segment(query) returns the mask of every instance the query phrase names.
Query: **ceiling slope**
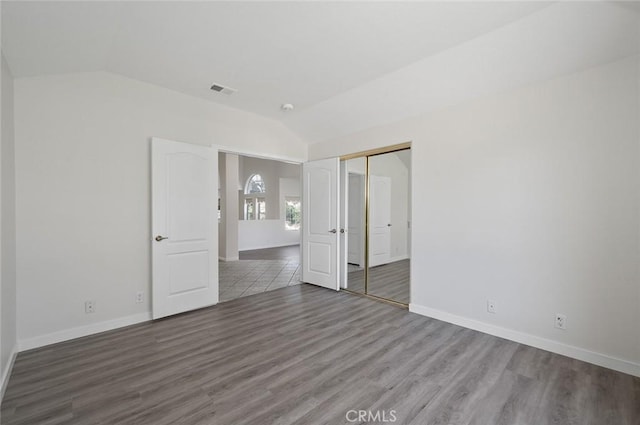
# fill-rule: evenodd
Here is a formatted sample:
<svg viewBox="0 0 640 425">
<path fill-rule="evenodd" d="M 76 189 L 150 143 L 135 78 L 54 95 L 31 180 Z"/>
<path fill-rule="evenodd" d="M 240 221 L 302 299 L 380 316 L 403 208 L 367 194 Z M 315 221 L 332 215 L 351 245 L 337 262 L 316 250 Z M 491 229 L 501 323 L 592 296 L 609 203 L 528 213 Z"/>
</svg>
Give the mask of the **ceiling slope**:
<svg viewBox="0 0 640 425">
<path fill-rule="evenodd" d="M 610 4 L 595 2 L 556 4 L 509 25 L 366 83 L 289 117 L 284 123 L 310 141 L 318 142 L 423 114 L 482 96 L 585 69 L 640 53 L 640 22 L 638 14 Z"/>
<path fill-rule="evenodd" d="M 594 2 L 547 3 L 539 2 L 93 2 L 2 2 L 2 50 L 16 77 L 92 71 L 109 71 L 282 122 L 308 141 L 317 142 L 434 110 L 482 95 L 593 66 L 638 52 L 638 8 Z M 232 96 L 221 95 L 208 89 L 214 83 L 239 89 Z M 280 109 L 281 103 L 294 103 L 295 110 L 285 114 Z"/>
</svg>

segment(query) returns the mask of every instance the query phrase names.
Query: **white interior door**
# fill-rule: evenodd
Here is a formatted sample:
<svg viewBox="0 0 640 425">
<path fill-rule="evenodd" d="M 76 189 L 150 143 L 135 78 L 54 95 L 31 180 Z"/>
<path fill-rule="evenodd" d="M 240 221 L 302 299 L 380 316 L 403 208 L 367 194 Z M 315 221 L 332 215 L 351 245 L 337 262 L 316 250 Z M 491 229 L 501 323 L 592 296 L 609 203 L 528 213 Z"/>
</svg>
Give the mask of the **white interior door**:
<svg viewBox="0 0 640 425">
<path fill-rule="evenodd" d="M 390 259 L 391 242 L 390 238 L 391 222 L 391 178 L 384 176 L 378 176 L 370 175 L 369 179 L 370 183 L 369 205 L 370 211 L 369 266 L 371 267 L 388 263 Z"/>
<path fill-rule="evenodd" d="M 155 319 L 216 304 L 218 300 L 218 277 L 217 204 L 217 151 L 208 147 L 153 138 L 152 144 L 152 315 Z"/>
<path fill-rule="evenodd" d="M 303 163 L 303 191 L 302 226 L 303 230 L 302 243 L 302 265 L 303 269 L 302 278 L 304 282 L 332 289 L 339 290 L 339 272 L 338 267 L 339 257 L 338 242 L 340 233 L 338 228 L 339 206 L 339 158 L 330 159 Z"/>
</svg>

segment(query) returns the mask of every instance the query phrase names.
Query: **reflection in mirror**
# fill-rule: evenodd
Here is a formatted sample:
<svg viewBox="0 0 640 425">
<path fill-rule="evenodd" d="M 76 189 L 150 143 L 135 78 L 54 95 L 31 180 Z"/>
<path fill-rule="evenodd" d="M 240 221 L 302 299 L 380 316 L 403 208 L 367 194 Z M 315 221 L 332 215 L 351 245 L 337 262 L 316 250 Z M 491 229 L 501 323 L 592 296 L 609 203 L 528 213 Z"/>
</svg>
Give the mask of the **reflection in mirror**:
<svg viewBox="0 0 640 425">
<path fill-rule="evenodd" d="M 347 287 L 349 290 L 361 293 L 365 293 L 365 275 L 364 271 L 365 263 L 365 173 L 366 157 L 349 159 L 345 161 L 346 165 L 345 176 L 347 179 L 346 185 L 347 195 L 347 245 L 346 249 L 347 255 Z"/>
<path fill-rule="evenodd" d="M 407 304 L 409 303 L 410 242 L 409 235 L 411 217 L 410 216 L 410 150 L 392 152 L 369 157 L 369 267 L 367 289 L 368 294 Z"/>
</svg>

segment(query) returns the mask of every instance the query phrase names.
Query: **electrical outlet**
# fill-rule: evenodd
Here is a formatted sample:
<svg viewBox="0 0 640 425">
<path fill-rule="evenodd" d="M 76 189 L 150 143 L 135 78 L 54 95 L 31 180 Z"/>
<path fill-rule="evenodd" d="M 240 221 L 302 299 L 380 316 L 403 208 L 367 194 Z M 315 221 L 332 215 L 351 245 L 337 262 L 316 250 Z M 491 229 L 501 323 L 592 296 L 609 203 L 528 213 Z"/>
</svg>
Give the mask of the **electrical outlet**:
<svg viewBox="0 0 640 425">
<path fill-rule="evenodd" d="M 487 312 L 489 313 L 496 314 L 496 302 L 492 300 L 487 300 Z"/>
<path fill-rule="evenodd" d="M 555 319 L 555 327 L 562 330 L 566 330 L 566 325 L 567 319 L 566 315 L 561 314 L 557 312 Z"/>
<path fill-rule="evenodd" d="M 144 297 L 144 295 L 142 291 L 138 291 L 136 294 L 136 303 L 143 303 Z"/>
<path fill-rule="evenodd" d="M 95 301 L 91 300 L 87 300 L 89 301 L 85 301 L 85 313 L 87 314 L 96 312 L 95 311 Z"/>
</svg>

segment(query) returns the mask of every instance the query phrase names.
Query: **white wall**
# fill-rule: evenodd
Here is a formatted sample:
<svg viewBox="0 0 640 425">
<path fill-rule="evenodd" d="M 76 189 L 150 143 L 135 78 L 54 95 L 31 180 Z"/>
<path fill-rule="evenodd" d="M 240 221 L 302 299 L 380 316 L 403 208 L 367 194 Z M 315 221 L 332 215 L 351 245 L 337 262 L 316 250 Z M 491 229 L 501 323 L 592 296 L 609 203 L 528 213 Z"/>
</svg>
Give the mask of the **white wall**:
<svg viewBox="0 0 640 425">
<path fill-rule="evenodd" d="M 149 318 L 150 264 L 150 170 L 149 141 L 151 136 L 200 144 L 215 144 L 232 147 L 236 151 L 254 151 L 260 154 L 305 158 L 307 146 L 279 123 L 113 74 L 99 72 L 68 75 L 15 79 L 17 219 L 18 336 L 24 348 Z M 84 314 L 84 300 L 96 300 L 96 313 Z M 135 291 L 144 291 L 147 303 L 135 304 Z"/>
<path fill-rule="evenodd" d="M 640 375 L 640 203 L 639 61 L 638 56 L 490 97 L 311 147 L 308 155 L 313 159 L 334 156 L 412 140 L 413 212 L 411 310 L 639 375 Z M 554 328 L 555 312 L 568 315 L 566 332 Z M 497 314 L 486 313 L 487 298 L 497 301 Z"/>
<path fill-rule="evenodd" d="M 239 195 L 238 186 L 239 164 L 239 155 L 220 152 L 218 156 L 219 175 L 220 179 L 219 184 L 220 188 L 219 192 L 220 200 L 220 220 L 218 225 L 219 259 L 226 261 L 234 261 L 239 259 L 238 246 L 238 221 Z"/>
<path fill-rule="evenodd" d="M 240 220 L 238 228 L 238 243 L 240 251 L 285 246 L 300 244 L 300 231 L 285 230 L 285 221 L 280 219 L 272 220 Z"/>
<path fill-rule="evenodd" d="M 11 370 L 11 366 L 17 349 L 16 324 L 16 257 L 15 206 L 14 115 L 14 84 L 12 75 L 3 55 L 1 61 L 1 101 L 0 114 L 1 118 L 0 169 L 1 180 L 0 195 L 0 234 L 1 238 L 0 255 L 0 388 L 0 399 L 1 399 Z"/>
</svg>

